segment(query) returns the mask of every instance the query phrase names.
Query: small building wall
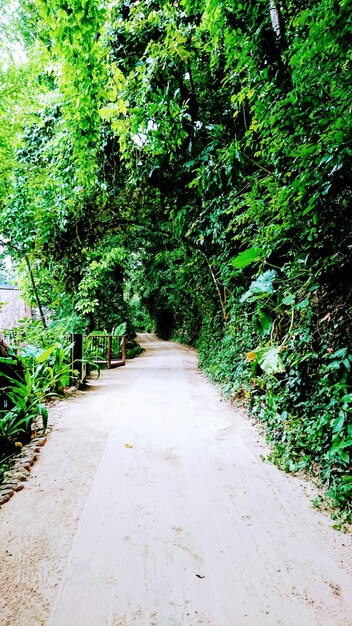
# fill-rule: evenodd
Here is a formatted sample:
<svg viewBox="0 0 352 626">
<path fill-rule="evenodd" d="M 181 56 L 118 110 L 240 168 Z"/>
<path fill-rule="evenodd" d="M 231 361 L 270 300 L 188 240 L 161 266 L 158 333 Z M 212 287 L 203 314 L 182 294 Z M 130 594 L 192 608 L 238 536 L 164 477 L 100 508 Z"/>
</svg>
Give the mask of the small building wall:
<svg viewBox="0 0 352 626">
<path fill-rule="evenodd" d="M 10 329 L 17 325 L 20 320 L 26 317 L 28 318 L 32 318 L 31 308 L 21 299 L 19 290 L 12 286 L 6 285 L 0 285 L 0 303 L 4 303 L 6 304 L 0 307 L 0 331 L 6 329 Z"/>
</svg>

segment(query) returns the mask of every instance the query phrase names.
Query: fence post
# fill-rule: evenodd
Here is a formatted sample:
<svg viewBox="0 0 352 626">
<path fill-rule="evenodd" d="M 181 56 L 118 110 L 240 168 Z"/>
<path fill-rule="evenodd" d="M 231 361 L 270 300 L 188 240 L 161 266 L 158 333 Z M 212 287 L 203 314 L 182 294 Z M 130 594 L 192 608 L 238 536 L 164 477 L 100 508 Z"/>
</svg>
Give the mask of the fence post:
<svg viewBox="0 0 352 626">
<path fill-rule="evenodd" d="M 108 365 L 108 369 L 112 368 L 111 367 L 111 363 L 112 347 L 112 336 L 110 335 L 108 335 L 108 348 L 107 355 Z"/>
<path fill-rule="evenodd" d="M 83 363 L 83 335 L 81 334 L 71 333 L 71 340 L 73 344 L 71 351 L 71 366 L 72 370 L 78 371 L 78 377 L 79 381 L 84 382 L 86 374 L 85 367 Z M 70 377 L 70 385 L 76 384 L 77 380 L 77 375 L 76 377 L 71 370 Z"/>
<path fill-rule="evenodd" d="M 126 360 L 126 335 L 123 335 L 122 338 L 122 360 L 124 364 Z"/>
</svg>

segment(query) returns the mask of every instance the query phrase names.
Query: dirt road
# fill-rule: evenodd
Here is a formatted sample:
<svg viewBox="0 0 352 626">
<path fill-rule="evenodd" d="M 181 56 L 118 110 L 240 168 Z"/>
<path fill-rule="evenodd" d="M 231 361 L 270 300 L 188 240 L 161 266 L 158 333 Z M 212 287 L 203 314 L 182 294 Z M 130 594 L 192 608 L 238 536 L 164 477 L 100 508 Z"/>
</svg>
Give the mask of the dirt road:
<svg viewBox="0 0 352 626">
<path fill-rule="evenodd" d="M 142 337 L 145 353 L 124 368 L 107 372 L 89 389 L 55 408 L 55 426 L 24 490 L 16 495 L 0 510 L 1 571 L 0 576 L 0 626 L 316 626 L 352 626 L 352 537 L 332 531 L 330 519 L 310 507 L 311 488 L 301 480 L 286 475 L 261 459 L 266 446 L 245 417 L 221 400 L 217 392 L 196 369 L 196 354 L 175 344 L 157 341 L 151 334 Z"/>
</svg>

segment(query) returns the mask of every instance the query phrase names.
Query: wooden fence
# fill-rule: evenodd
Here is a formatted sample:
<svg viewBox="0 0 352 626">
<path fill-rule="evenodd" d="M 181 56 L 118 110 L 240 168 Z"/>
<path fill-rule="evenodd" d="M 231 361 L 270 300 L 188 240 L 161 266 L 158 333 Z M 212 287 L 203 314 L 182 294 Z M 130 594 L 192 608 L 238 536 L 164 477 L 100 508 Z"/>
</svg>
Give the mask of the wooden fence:
<svg viewBox="0 0 352 626">
<path fill-rule="evenodd" d="M 94 369 L 95 364 L 99 369 L 104 368 L 110 369 L 125 365 L 126 359 L 126 335 L 118 336 L 106 334 L 91 334 L 87 336 L 80 334 L 72 334 L 72 340 L 73 346 L 71 356 L 72 369 L 76 370 L 79 373 L 77 377 L 79 381 L 84 382 L 90 370 Z M 74 383 L 74 376 L 70 382 Z"/>
</svg>

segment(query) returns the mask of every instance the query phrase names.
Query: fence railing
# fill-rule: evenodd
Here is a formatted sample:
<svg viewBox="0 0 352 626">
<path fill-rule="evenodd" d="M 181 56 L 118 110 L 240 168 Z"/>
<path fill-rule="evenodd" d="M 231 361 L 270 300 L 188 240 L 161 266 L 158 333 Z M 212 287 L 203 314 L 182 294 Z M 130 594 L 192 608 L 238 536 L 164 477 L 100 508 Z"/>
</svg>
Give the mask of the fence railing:
<svg viewBox="0 0 352 626">
<path fill-rule="evenodd" d="M 93 334 L 86 336 L 79 334 L 71 334 L 71 341 L 72 345 L 71 352 L 71 367 L 76 373 L 71 372 L 70 379 L 70 385 L 74 385 L 80 382 L 84 383 L 88 375 L 90 370 L 94 369 L 94 364 L 100 369 L 105 368 L 110 369 L 125 365 L 126 359 L 126 335 L 119 336 L 104 334 Z M 1 377 L 2 369 L 0 366 L 0 411 L 7 410 L 12 406 L 6 392 L 7 382 L 3 375 Z"/>
<path fill-rule="evenodd" d="M 71 360 L 73 369 L 77 371 L 79 380 L 84 382 L 88 374 L 89 370 L 93 369 L 95 363 L 100 368 L 105 368 L 110 369 L 125 365 L 126 359 L 126 335 L 119 336 L 106 334 L 91 334 L 87 336 L 80 334 L 72 334 L 72 340 L 73 346 Z"/>
</svg>

